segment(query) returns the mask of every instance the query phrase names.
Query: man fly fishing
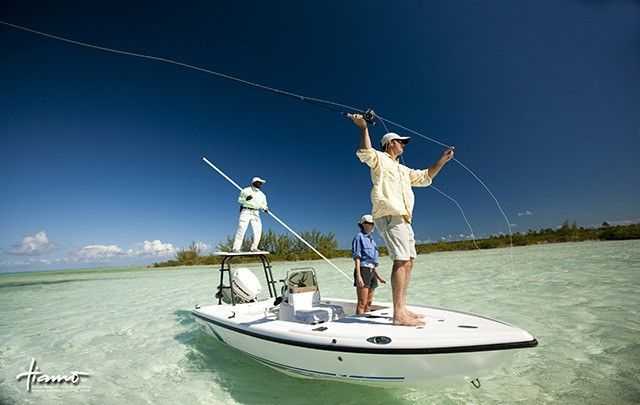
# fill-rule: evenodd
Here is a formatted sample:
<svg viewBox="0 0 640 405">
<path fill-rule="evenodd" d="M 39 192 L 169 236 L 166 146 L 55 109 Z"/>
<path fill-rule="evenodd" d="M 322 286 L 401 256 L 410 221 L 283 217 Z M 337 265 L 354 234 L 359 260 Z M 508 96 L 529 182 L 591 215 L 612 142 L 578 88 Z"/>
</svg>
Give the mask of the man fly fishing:
<svg viewBox="0 0 640 405">
<path fill-rule="evenodd" d="M 349 114 L 349 117 L 360 130 L 361 138 L 359 148 L 356 154 L 359 160 L 370 167 L 373 186 L 371 191 L 372 213 L 376 228 L 385 242 L 389 255 L 393 261 L 391 279 L 394 311 L 393 320 L 394 325 L 413 326 L 425 325 L 421 315 L 414 314 L 406 308 L 406 296 L 414 260 L 416 256 L 415 238 L 411 223 L 414 204 L 414 194 L 411 187 L 425 187 L 430 185 L 443 166 L 454 157 L 453 148 L 449 148 L 443 152 L 441 157 L 431 167 L 421 170 L 410 169 L 398 161 L 410 139 L 391 132 L 384 135 L 381 140 L 381 152 L 372 147 L 367 122 L 361 114 Z"/>
</svg>

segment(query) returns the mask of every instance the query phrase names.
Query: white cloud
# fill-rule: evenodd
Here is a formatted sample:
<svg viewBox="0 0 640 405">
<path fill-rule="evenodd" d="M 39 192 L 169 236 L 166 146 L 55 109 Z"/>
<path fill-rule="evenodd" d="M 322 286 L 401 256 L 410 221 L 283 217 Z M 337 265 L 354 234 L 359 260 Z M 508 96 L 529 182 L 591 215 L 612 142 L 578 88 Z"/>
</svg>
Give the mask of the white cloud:
<svg viewBox="0 0 640 405">
<path fill-rule="evenodd" d="M 533 212 L 529 210 L 525 210 L 524 212 L 518 212 L 517 215 L 518 217 L 525 216 L 529 216 L 533 215 Z"/>
<path fill-rule="evenodd" d="M 13 248 L 8 251 L 9 254 L 18 255 L 31 256 L 44 254 L 49 251 L 54 247 L 53 243 L 49 241 L 48 237 L 45 231 L 41 231 L 33 235 L 25 236 L 21 242 L 14 245 Z"/>
<path fill-rule="evenodd" d="M 123 259 L 129 257 L 156 257 L 169 256 L 175 254 L 176 250 L 173 244 L 169 243 L 164 243 L 158 239 L 153 241 L 145 240 L 144 242 L 137 244 L 135 248 L 124 250 L 120 246 L 113 244 L 108 245 L 104 244 L 87 245 L 71 253 L 61 261 L 68 262 L 93 262 L 97 261 L 102 262 L 114 259 Z"/>
<path fill-rule="evenodd" d="M 87 245 L 76 251 L 72 253 L 72 257 L 76 259 L 85 260 L 99 260 L 111 258 L 118 256 L 122 256 L 126 254 L 119 246 L 115 245 Z"/>
<path fill-rule="evenodd" d="M 130 255 L 143 256 L 167 256 L 172 255 L 176 253 L 176 249 L 173 244 L 169 243 L 164 243 L 159 240 L 155 240 L 151 241 L 146 240 L 142 243 L 142 247 L 136 250 L 130 248 L 127 253 Z"/>
<path fill-rule="evenodd" d="M 47 237 L 46 232 L 42 231 L 30 236 L 26 236 L 21 243 L 16 244 L 11 251 L 5 252 L 24 257 L 13 259 L 0 257 L 0 267 L 45 265 L 43 266 L 77 263 L 100 263 L 125 262 L 129 261 L 138 263 L 145 258 L 169 257 L 176 254 L 176 247 L 171 243 L 166 243 L 159 240 L 149 240 L 133 245 L 131 249 L 123 248 L 116 244 L 90 244 L 67 252 L 64 257 L 50 258 L 43 258 L 37 256 L 50 250 L 54 247 Z M 198 241 L 195 245 L 203 251 L 213 249 L 210 245 Z"/>
</svg>

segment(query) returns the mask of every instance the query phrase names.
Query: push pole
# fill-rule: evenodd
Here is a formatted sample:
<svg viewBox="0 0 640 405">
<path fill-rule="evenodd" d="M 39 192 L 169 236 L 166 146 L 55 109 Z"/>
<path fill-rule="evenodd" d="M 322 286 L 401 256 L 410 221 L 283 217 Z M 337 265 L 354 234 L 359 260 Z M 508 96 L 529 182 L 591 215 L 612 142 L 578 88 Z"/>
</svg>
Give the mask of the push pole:
<svg viewBox="0 0 640 405">
<path fill-rule="evenodd" d="M 340 273 L 346 278 L 351 281 L 351 278 L 315 248 L 284 222 L 279 218 L 270 210 L 266 211 L 271 217 L 302 242 L 332 267 Z M 201 159 L 228 181 L 237 189 L 241 192 L 242 188 L 238 184 L 229 177 L 221 170 L 212 163 L 205 157 Z"/>
</svg>

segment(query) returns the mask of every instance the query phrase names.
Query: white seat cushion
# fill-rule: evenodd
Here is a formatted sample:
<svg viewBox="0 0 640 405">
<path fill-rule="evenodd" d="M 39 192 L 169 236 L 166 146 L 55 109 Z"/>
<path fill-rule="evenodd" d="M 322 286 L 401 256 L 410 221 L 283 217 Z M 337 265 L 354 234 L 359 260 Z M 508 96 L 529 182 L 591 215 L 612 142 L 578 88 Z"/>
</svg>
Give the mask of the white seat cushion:
<svg viewBox="0 0 640 405">
<path fill-rule="evenodd" d="M 295 319 L 301 322 L 310 324 L 314 324 L 322 322 L 327 322 L 332 319 L 333 311 L 329 308 L 315 308 L 308 310 L 295 310 Z"/>
<path fill-rule="evenodd" d="M 344 311 L 342 306 L 333 304 L 317 304 L 314 308 L 314 309 L 319 308 L 326 309 L 324 308 L 331 309 L 332 313 L 332 315 L 331 319 L 335 321 L 340 319 L 344 317 Z"/>
</svg>

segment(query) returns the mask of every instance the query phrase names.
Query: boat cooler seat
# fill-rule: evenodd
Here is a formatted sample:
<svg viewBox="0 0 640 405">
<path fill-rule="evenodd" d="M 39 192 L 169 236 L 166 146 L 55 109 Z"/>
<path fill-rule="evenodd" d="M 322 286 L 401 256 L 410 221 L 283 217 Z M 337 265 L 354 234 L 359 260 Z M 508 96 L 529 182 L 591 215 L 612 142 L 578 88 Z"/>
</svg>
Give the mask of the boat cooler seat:
<svg viewBox="0 0 640 405">
<path fill-rule="evenodd" d="M 344 316 L 344 312 L 342 307 L 338 305 L 318 304 L 307 310 L 295 310 L 295 317 L 298 321 L 311 324 L 338 320 Z"/>
<path fill-rule="evenodd" d="M 313 324 L 337 320 L 344 317 L 344 312 L 342 307 L 338 305 L 324 304 L 320 303 L 319 292 L 315 289 L 310 289 L 306 291 L 297 291 L 288 295 L 288 302 L 282 302 L 281 305 L 280 315 L 281 319 L 293 320 L 304 323 Z"/>
</svg>

